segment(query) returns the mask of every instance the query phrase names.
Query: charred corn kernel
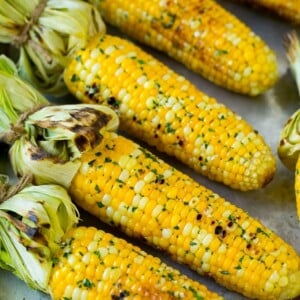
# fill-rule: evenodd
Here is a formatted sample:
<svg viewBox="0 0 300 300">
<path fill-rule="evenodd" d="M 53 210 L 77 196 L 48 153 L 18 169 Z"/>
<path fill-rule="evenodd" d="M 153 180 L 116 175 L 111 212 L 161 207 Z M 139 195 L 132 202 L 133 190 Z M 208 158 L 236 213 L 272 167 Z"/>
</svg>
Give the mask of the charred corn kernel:
<svg viewBox="0 0 300 300">
<path fill-rule="evenodd" d="M 78 299 L 82 300 L 89 299 L 199 299 L 215 300 L 224 298 L 214 293 L 209 291 L 199 283 L 188 278 L 177 271 L 163 263 L 158 259 L 146 253 L 140 249 L 119 238 L 92 227 L 79 227 L 70 231 L 67 235 L 60 251 L 56 255 L 55 260 L 55 264 L 50 281 L 50 292 L 53 299 Z M 77 268 L 78 264 L 83 267 Z"/>
<path fill-rule="evenodd" d="M 155 146 L 160 150 L 176 157 L 197 171 L 213 180 L 220 181 L 235 189 L 246 190 L 257 189 L 267 184 L 273 176 L 275 169 L 275 160 L 270 149 L 265 143 L 263 139 L 249 124 L 223 105 L 199 91 L 192 84 L 140 49 L 127 41 L 116 37 L 108 35 L 94 38 L 86 48 L 78 53 L 65 70 L 65 81 L 71 92 L 84 102 L 94 102 L 109 105 L 118 110 L 120 117 L 120 123 L 121 129 Z M 96 48 L 100 52 L 93 64 L 101 65 L 91 83 L 87 83 L 80 69 L 90 74 L 91 70 L 86 68 L 85 60 L 89 58 Z M 123 73 L 116 78 L 113 74 L 122 65 Z M 145 82 L 154 82 L 154 87 L 145 89 Z M 122 163 L 128 160 L 135 164 L 134 158 L 122 157 Z M 114 51 L 109 56 L 106 50 L 113 47 Z M 119 57 L 123 57 L 120 64 L 114 63 Z M 126 110 L 120 109 L 124 103 L 126 97 Z M 141 188 L 142 182 L 135 188 Z M 182 90 L 182 85 L 187 88 Z"/>
<path fill-rule="evenodd" d="M 129 36 L 137 40 L 164 52 L 209 80 L 228 89 L 241 93 L 252 95 L 260 94 L 275 84 L 278 77 L 276 57 L 273 52 L 260 37 L 255 34 L 250 28 L 214 1 L 210 0 L 200 1 L 196 0 L 190 1 L 164 1 L 158 0 L 153 1 L 138 0 L 133 2 L 118 0 L 114 1 L 104 0 L 90 0 L 88 1 L 97 4 L 105 21 L 118 28 Z M 300 6 L 298 0 L 294 1 L 286 1 L 292 4 L 299 17 Z M 271 1 L 253 1 L 257 2 L 273 2 Z"/>
<path fill-rule="evenodd" d="M 295 188 L 296 204 L 298 217 L 299 223 L 300 225 L 300 157 L 299 157 L 296 164 L 295 173 Z"/>
<path fill-rule="evenodd" d="M 236 0 L 236 1 L 249 4 L 257 8 L 263 9 L 268 11 L 281 17 L 291 22 L 296 24 L 300 24 L 300 1 L 298 0 L 289 0 L 285 1 L 281 0 Z"/>
<path fill-rule="evenodd" d="M 295 251 L 273 232 L 252 218 L 248 214 L 211 191 L 200 185 L 187 176 L 162 161 L 148 151 L 126 138 L 113 133 L 105 132 L 101 144 L 92 151 L 84 153 L 81 159 L 82 164 L 80 169 L 73 179 L 69 191 L 76 203 L 82 208 L 109 224 L 116 226 L 131 236 L 141 238 L 149 244 L 165 251 L 177 261 L 187 265 L 201 274 L 208 274 L 227 288 L 241 293 L 248 297 L 262 300 L 267 299 L 290 299 L 300 294 L 300 257 Z M 128 171 L 128 179 L 124 181 L 119 181 L 119 174 Z M 120 193 L 113 195 L 112 190 L 116 186 L 121 189 Z M 134 157 L 134 163 L 124 159 L 124 157 Z M 149 178 L 149 171 L 156 175 Z M 93 197 L 94 203 L 86 200 Z M 180 187 L 173 192 L 174 185 Z M 112 185 L 107 183 L 108 178 L 112 181 Z M 107 173 L 109 169 L 113 170 L 112 174 Z M 145 196 L 146 191 L 153 191 Z M 117 213 L 119 218 L 113 218 Z M 103 199 L 110 199 L 108 203 Z M 142 186 L 135 188 L 143 182 Z"/>
</svg>

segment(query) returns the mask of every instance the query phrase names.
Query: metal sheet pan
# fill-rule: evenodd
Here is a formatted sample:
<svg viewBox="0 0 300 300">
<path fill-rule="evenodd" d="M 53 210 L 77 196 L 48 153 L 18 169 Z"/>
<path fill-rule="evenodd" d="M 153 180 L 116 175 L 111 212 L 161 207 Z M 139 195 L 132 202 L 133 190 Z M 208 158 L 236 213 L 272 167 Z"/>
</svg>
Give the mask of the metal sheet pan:
<svg viewBox="0 0 300 300">
<path fill-rule="evenodd" d="M 275 50 L 279 63 L 280 79 L 276 86 L 261 96 L 252 98 L 235 94 L 213 84 L 188 70 L 183 66 L 164 55 L 148 48 L 143 47 L 148 51 L 187 78 L 206 93 L 216 98 L 236 112 L 249 122 L 264 136 L 266 141 L 272 148 L 275 155 L 281 128 L 291 114 L 300 106 L 300 102 L 295 83 L 289 71 L 283 44 L 283 36 L 292 29 L 296 29 L 300 34 L 300 28 L 288 24 L 284 21 L 272 16 L 258 12 L 229 1 L 218 1 L 247 24 L 258 34 Z M 245 192 L 234 191 L 222 185 L 211 181 L 193 172 L 189 169 L 176 161 L 159 153 L 156 153 L 162 158 L 179 169 L 187 173 L 200 183 L 212 189 L 233 203 L 243 208 L 253 216 L 259 219 L 266 225 L 295 247 L 300 254 L 300 230 L 297 220 L 294 191 L 293 187 L 294 181 L 294 175 L 286 169 L 278 159 L 278 166 L 276 175 L 272 182 L 265 188 L 257 191 Z M 0 300 L 47 300 L 51 297 L 28 288 L 24 283 L 8 272 L 0 270 Z M 175 263 L 162 253 L 142 244 L 135 240 L 126 238 L 126 239 L 138 245 L 150 253 L 161 257 L 164 261 L 177 268 L 189 276 L 204 283 L 211 289 L 223 295 L 226 300 L 241 300 L 246 298 L 225 289 L 208 278 L 203 278 L 184 266 Z M 90 216 L 82 212 L 83 223 L 97 226 L 124 238 L 125 236 Z M 10 170 L 6 157 L 7 147 L 1 144 L 0 168 L 2 172 Z M 69 96 L 59 100 L 63 103 L 76 101 L 73 97 Z"/>
</svg>

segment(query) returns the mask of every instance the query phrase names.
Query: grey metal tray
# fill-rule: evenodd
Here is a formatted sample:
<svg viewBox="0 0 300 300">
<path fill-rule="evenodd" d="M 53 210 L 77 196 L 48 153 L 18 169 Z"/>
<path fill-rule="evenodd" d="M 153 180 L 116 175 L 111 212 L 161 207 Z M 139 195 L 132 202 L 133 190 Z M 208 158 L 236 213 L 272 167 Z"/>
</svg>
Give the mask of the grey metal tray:
<svg viewBox="0 0 300 300">
<path fill-rule="evenodd" d="M 266 142 L 271 146 L 275 155 L 280 131 L 288 118 L 300 105 L 300 97 L 297 92 L 296 86 L 288 68 L 283 41 L 283 35 L 295 28 L 300 34 L 300 29 L 274 17 L 239 5 L 230 1 L 217 1 L 236 15 L 247 24 L 268 43 L 271 48 L 275 50 L 278 59 L 280 72 L 280 79 L 276 86 L 263 95 L 255 98 L 235 94 L 213 84 L 188 70 L 183 66 L 162 54 L 146 48 L 145 49 L 164 62 L 179 73 L 183 75 L 196 85 L 204 92 L 214 97 L 232 109 L 253 125 L 265 138 Z M 286 169 L 278 159 L 278 166 L 276 175 L 272 182 L 265 188 L 257 191 L 245 192 L 234 191 L 222 185 L 211 181 L 193 172 L 189 169 L 176 161 L 159 153 L 156 153 L 162 158 L 179 169 L 187 173 L 200 183 L 212 189 L 233 203 L 245 209 L 253 216 L 257 218 L 291 244 L 292 244 L 300 254 L 300 229 L 297 220 L 294 191 L 294 175 Z M 25 284 L 8 272 L 0 270 L 0 300 L 46 300 L 51 298 L 46 295 L 28 288 Z M 227 300 L 241 300 L 246 298 L 222 288 L 211 280 L 200 276 L 186 267 L 175 263 L 162 253 L 126 237 L 130 241 L 138 245 L 150 253 L 161 257 L 164 261 L 177 268 L 189 276 L 206 284 L 210 289 L 220 293 Z M 125 236 L 83 212 L 82 217 L 85 224 L 91 224 L 125 238 Z M 4 153 L 7 149 L 1 144 L 0 171 L 6 171 L 10 169 Z M 67 97 L 61 101 L 76 101 L 71 97 Z"/>
</svg>

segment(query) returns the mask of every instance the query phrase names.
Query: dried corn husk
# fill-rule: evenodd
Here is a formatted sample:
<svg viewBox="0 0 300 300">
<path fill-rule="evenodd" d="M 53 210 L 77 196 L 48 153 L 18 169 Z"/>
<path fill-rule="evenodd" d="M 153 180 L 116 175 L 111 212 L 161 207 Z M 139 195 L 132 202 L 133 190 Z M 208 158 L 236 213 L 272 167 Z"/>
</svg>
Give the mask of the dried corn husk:
<svg viewBox="0 0 300 300">
<path fill-rule="evenodd" d="M 79 222 L 78 212 L 64 188 L 57 185 L 30 186 L 21 189 L 7 199 L 0 199 L 5 201 L 0 204 L 0 267 L 10 271 L 23 280 L 32 288 L 48 292 L 48 283 L 52 268 L 52 256 L 58 250 L 63 237 L 68 231 Z M 1 175 L 0 188 L 7 184 L 8 179 L 5 175 Z"/>
<path fill-rule="evenodd" d="M 0 42 L 14 45 L 16 51 L 12 55 L 17 57 L 18 66 L 21 76 L 39 88 L 43 93 L 57 95 L 62 95 L 67 91 L 64 85 L 63 78 L 63 71 L 68 57 L 77 50 L 84 46 L 89 37 L 99 33 L 103 33 L 106 29 L 104 24 L 97 9 L 92 5 L 83 1 L 73 0 L 24 0 L 0 0 Z"/>
</svg>

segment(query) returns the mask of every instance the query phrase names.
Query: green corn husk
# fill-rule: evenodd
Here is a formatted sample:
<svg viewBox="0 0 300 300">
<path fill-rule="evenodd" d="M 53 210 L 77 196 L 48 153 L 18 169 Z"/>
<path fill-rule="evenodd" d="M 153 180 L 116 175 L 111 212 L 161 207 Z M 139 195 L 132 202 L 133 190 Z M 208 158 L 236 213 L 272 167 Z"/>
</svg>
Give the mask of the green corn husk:
<svg viewBox="0 0 300 300">
<path fill-rule="evenodd" d="M 293 171 L 295 168 L 300 152 L 300 110 L 297 110 L 289 119 L 284 126 L 280 134 L 280 140 L 277 151 L 280 159 L 286 167 Z M 286 34 L 285 44 L 287 51 L 287 58 L 289 62 L 289 67 L 294 78 L 296 82 L 299 94 L 300 96 L 300 44 L 299 39 L 297 33 L 293 31 L 287 35 Z"/>
<path fill-rule="evenodd" d="M 72 202 L 65 189 L 57 185 L 45 185 L 41 186 L 27 186 L 0 204 L 0 267 L 12 272 L 32 288 L 48 292 L 48 283 L 52 267 L 52 255 L 59 249 L 62 239 L 66 233 L 78 223 L 79 219 L 79 215 L 75 206 Z M 7 177 L 1 174 L 1 186 L 7 183 Z"/>
<path fill-rule="evenodd" d="M 300 108 L 291 116 L 283 128 L 280 134 L 280 142 L 277 151 L 280 159 L 287 168 L 293 171 L 295 168 L 300 152 Z"/>
<path fill-rule="evenodd" d="M 299 38 L 296 32 L 294 31 L 293 31 L 286 35 L 285 43 L 287 50 L 287 58 L 289 62 L 289 66 L 294 78 L 295 78 L 298 89 L 300 96 L 300 43 Z"/>
<path fill-rule="evenodd" d="M 51 0 L 47 1 L 29 0 L 24 1 L 18 0 L 2 0 L 0 7 L 0 42 L 15 45 L 17 51 L 11 51 L 13 56 L 17 56 L 18 66 L 21 76 L 39 88 L 43 93 L 57 95 L 61 95 L 66 93 L 66 89 L 63 81 L 63 71 L 69 56 L 77 50 L 84 46 L 89 38 L 97 33 L 104 33 L 106 30 L 105 26 L 97 9 L 92 5 L 83 1 L 75 0 Z M 32 23 L 30 29 L 24 33 L 24 28 Z M 38 12 L 36 7 L 46 5 Z"/>
<path fill-rule="evenodd" d="M 35 181 L 38 185 L 49 181 L 56 182 L 68 187 L 74 175 L 80 166 L 80 162 L 77 159 L 82 153 L 92 148 L 101 141 L 103 130 L 115 131 L 118 126 L 119 120 L 115 112 L 111 109 L 105 106 L 93 104 L 89 105 L 83 104 L 51 106 L 46 98 L 19 78 L 15 71 L 14 63 L 6 57 L 2 55 L 0 58 L 0 116 L 1 120 L 0 125 L 0 140 L 13 144 L 10 150 L 14 172 L 21 176 L 34 170 L 36 172 Z M 33 154 L 35 157 L 35 161 L 28 160 Z M 22 115 L 24 119 L 20 122 Z M 15 98 L 15 102 L 10 100 Z"/>
<path fill-rule="evenodd" d="M 48 182 L 55 182 L 66 187 L 69 186 L 73 177 L 77 172 L 81 164 L 77 159 L 82 153 L 91 149 L 101 141 L 101 134 L 102 130 L 115 130 L 118 125 L 118 119 L 115 113 L 110 109 L 106 107 L 97 105 L 88 105 L 79 104 L 75 105 L 68 105 L 52 106 L 46 107 L 29 116 L 24 122 L 25 134 L 15 141 L 11 147 L 10 152 L 11 160 L 13 169 L 16 174 L 23 175 L 34 170 L 36 184 L 42 184 Z M 34 160 L 28 159 L 33 156 L 37 159 Z"/>
<path fill-rule="evenodd" d="M 27 166 L 26 163 L 22 157 L 22 154 L 28 150 L 25 148 L 22 151 L 21 147 L 27 147 L 30 152 L 31 144 L 35 146 L 40 145 L 40 149 L 45 146 L 43 144 L 48 142 L 47 137 L 52 135 L 52 134 L 46 134 L 49 129 L 53 130 L 53 137 L 54 136 L 57 135 L 56 129 L 58 128 L 54 125 L 52 129 L 49 125 L 53 125 L 51 119 L 53 122 L 54 115 L 50 113 L 44 108 L 36 113 L 29 115 L 24 121 L 24 126 L 26 134 L 23 133 L 21 137 L 16 140 L 11 148 L 15 147 L 19 148 L 18 152 L 13 152 L 14 150 L 11 151 L 11 161 L 13 161 L 14 169 L 19 168 L 19 173 L 23 172 L 27 173 L 26 166 L 31 167 L 33 160 L 36 160 L 36 156 L 32 161 L 29 156 L 30 163 L 29 161 Z M 61 134 L 61 130 L 66 130 L 64 133 L 65 136 L 71 136 L 70 140 L 74 140 L 73 146 L 76 147 L 77 143 L 72 134 L 65 133 L 71 131 L 69 132 L 73 133 L 72 129 L 74 124 L 72 120 L 68 124 L 69 118 L 68 118 L 56 124 L 56 125 L 61 124 L 61 127 L 59 127 L 59 134 Z M 107 108 L 106 107 L 109 117 L 112 113 L 112 123 L 110 123 L 99 130 L 101 135 L 101 130 L 112 130 L 116 127 L 112 125 L 117 123 L 117 116 L 114 121 L 115 112 L 111 111 Z M 39 174 L 40 180 L 43 180 L 42 176 L 47 176 L 48 172 L 50 171 L 47 167 L 47 162 L 43 165 L 40 164 L 39 168 L 44 169 L 44 174 Z M 60 173 L 58 176 L 56 171 L 59 163 L 58 161 L 54 168 L 56 176 L 53 181 L 59 180 L 62 185 L 62 180 L 67 180 L 70 178 L 64 179 L 60 178 Z M 52 155 L 46 156 L 47 151 L 41 151 L 43 160 L 47 160 L 56 159 Z M 71 151 L 70 156 L 74 158 L 74 162 L 76 162 L 76 151 Z M 48 155 L 52 150 L 54 154 L 55 153 L 60 153 L 60 151 L 55 151 L 54 147 L 49 147 Z M 71 147 L 67 147 L 69 141 L 63 140 L 61 142 L 65 144 L 68 149 L 74 149 Z M 295 278 L 291 278 L 292 282 L 297 281 L 297 272 L 294 277 Z M 35 114 L 39 114 L 44 116 L 42 118 L 36 117 Z M 25 144 L 22 145 L 20 143 L 20 147 L 16 146 L 18 141 Z M 59 111 L 60 107 L 63 112 L 63 106 L 55 108 Z M 96 106 L 100 111 L 102 106 Z M 35 155 L 34 150 L 30 155 Z M 47 126 L 42 126 L 47 123 L 49 124 Z M 85 129 L 86 125 L 81 128 Z M 297 258 L 293 261 L 297 262 Z M 75 110 L 77 105 L 74 105 Z M 70 174 L 65 175 L 70 177 Z M 33 120 L 29 122 L 30 118 Z M 34 134 L 38 132 L 37 136 Z M 59 144 L 55 145 L 59 147 Z M 35 170 L 32 171 L 35 173 Z M 68 186 L 64 184 L 66 187 Z"/>
<path fill-rule="evenodd" d="M 0 135 L 10 129 L 10 124 L 18 121 L 19 115 L 39 105 L 44 105 L 49 104 L 45 97 L 30 86 L 17 76 L 17 70 L 15 64 L 9 59 L 5 56 L 1 54 L 0 59 L 0 117 L 1 121 L 0 128 Z M 18 101 L 11 102 L 10 99 L 18 99 Z"/>
</svg>

